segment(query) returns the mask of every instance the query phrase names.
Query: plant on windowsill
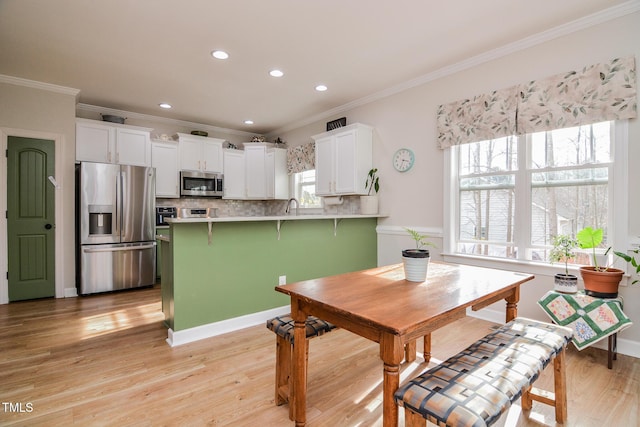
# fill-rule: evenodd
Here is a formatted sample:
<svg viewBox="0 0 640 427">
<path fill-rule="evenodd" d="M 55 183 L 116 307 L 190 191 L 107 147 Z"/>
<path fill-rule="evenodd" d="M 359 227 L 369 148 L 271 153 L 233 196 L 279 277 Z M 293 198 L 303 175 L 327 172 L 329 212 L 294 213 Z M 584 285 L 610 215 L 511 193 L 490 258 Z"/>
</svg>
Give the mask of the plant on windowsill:
<svg viewBox="0 0 640 427">
<path fill-rule="evenodd" d="M 555 263 L 564 262 L 565 266 L 565 272 L 555 274 L 554 279 L 554 289 L 559 292 L 566 293 L 576 293 L 578 290 L 577 282 L 578 278 L 574 275 L 569 273 L 568 266 L 568 262 L 576 257 L 573 251 L 578 245 L 578 241 L 570 235 L 560 234 L 553 237 L 553 247 L 549 254 L 549 259 L 552 264 Z"/>
<path fill-rule="evenodd" d="M 379 203 L 377 194 L 379 190 L 379 178 L 377 174 L 378 170 L 377 168 L 372 168 L 368 173 L 365 184 L 365 188 L 367 191 L 367 195 L 360 196 L 360 213 L 364 215 L 374 215 L 378 213 L 378 209 Z"/>
<path fill-rule="evenodd" d="M 636 260 L 635 256 L 631 256 L 625 253 L 617 251 L 613 251 L 615 255 L 621 258 L 632 266 L 635 270 L 635 274 L 640 277 L 640 261 Z M 630 251 L 636 254 L 640 254 L 640 249 L 636 249 L 632 251 Z M 634 284 L 640 281 L 640 279 L 634 279 L 631 284 Z"/>
<path fill-rule="evenodd" d="M 436 247 L 436 245 L 427 240 L 429 236 L 422 234 L 415 230 L 404 227 L 407 232 L 415 242 L 417 248 L 402 250 L 402 255 L 405 274 L 405 280 L 413 282 L 424 282 L 426 279 L 429 261 L 430 259 L 430 253 L 428 249 L 422 249 L 426 246 Z"/>
<path fill-rule="evenodd" d="M 580 266 L 580 273 L 584 281 L 585 293 L 594 297 L 607 298 L 617 298 L 619 285 L 625 271 L 607 266 L 598 265 L 596 253 L 596 249 L 601 243 L 603 239 L 603 232 L 602 228 L 593 229 L 592 227 L 585 227 L 577 233 L 576 237 L 581 249 L 592 249 L 592 266 Z M 610 246 L 605 252 L 605 256 L 609 254 Z"/>
</svg>

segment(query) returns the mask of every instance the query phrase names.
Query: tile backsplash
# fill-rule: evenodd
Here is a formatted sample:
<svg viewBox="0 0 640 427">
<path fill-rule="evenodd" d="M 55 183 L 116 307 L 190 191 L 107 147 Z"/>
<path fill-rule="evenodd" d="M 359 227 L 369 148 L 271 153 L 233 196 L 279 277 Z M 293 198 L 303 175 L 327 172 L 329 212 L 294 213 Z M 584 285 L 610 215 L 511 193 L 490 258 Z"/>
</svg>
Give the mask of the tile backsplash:
<svg viewBox="0 0 640 427">
<path fill-rule="evenodd" d="M 217 208 L 218 217 L 249 216 L 273 216 L 284 215 L 287 203 L 287 200 L 227 200 L 210 198 L 186 197 L 176 199 L 156 199 L 156 206 L 174 206 L 178 208 Z M 359 196 L 344 196 L 342 204 L 338 205 L 325 206 L 321 211 L 325 214 L 358 214 L 360 210 L 360 205 Z"/>
</svg>

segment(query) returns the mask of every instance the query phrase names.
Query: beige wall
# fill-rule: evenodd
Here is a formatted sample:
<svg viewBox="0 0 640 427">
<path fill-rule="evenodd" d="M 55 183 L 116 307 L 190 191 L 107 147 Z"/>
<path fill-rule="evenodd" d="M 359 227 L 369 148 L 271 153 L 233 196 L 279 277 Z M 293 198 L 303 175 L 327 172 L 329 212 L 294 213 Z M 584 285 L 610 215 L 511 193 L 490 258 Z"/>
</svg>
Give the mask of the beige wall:
<svg viewBox="0 0 640 427">
<path fill-rule="evenodd" d="M 75 110 L 76 100 L 75 91 L 62 88 L 58 91 L 45 89 L 39 89 L 0 82 L 0 126 L 2 150 L 6 149 L 7 136 L 23 136 L 56 140 L 56 178 L 61 187 L 56 193 L 56 296 L 60 297 L 64 296 L 65 288 L 75 289 L 74 230 L 74 174 L 75 152 Z M 5 302 L 7 289 L 6 278 L 6 221 L 4 213 L 0 222 L 0 264 L 3 268 L 0 277 L 0 302 Z M 0 176 L 0 192 L 3 196 L 0 202 L 2 211 L 6 209 L 6 158 L 2 156 Z"/>
<path fill-rule="evenodd" d="M 388 227 L 410 226 L 431 230 L 437 235 L 443 229 L 443 168 L 444 154 L 436 145 L 436 111 L 438 105 L 462 99 L 493 90 L 575 69 L 622 56 L 635 55 L 637 64 L 640 58 L 640 12 L 494 59 L 467 69 L 356 108 L 282 135 L 283 139 L 293 145 L 311 141 L 310 136 L 324 131 L 326 121 L 346 115 L 348 123 L 362 122 L 375 127 L 374 165 L 379 168 L 381 180 L 380 209 L 390 217 L 380 221 L 380 225 Z M 629 166 L 629 236 L 640 236 L 640 193 L 636 190 L 640 179 L 640 119 L 634 119 L 629 122 L 629 158 L 637 161 Z M 524 291 L 521 305 L 521 313 L 544 320 L 544 315 L 534 302 L 552 287 L 554 270 L 549 267 L 545 269 L 535 269 L 536 282 Z M 409 244 L 408 238 L 401 233 L 381 233 L 378 240 L 379 264 L 400 262 L 400 248 Z M 414 168 L 409 173 L 398 173 L 392 169 L 391 155 L 400 147 L 409 147 L 417 154 Z M 640 284 L 621 290 L 625 297 L 625 309 L 632 319 L 640 319 Z M 621 334 L 627 345 L 628 352 L 640 357 L 640 328 L 635 326 Z M 441 239 L 435 239 L 441 248 Z"/>
</svg>

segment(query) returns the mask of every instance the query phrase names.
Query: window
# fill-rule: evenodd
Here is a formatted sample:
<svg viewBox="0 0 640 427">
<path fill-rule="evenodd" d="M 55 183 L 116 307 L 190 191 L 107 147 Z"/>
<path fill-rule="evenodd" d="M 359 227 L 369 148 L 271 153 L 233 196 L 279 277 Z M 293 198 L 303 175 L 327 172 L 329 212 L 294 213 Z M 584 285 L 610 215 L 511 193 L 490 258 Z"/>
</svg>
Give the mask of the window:
<svg viewBox="0 0 640 427">
<path fill-rule="evenodd" d="M 445 212 L 445 218 L 453 219 L 447 227 L 453 236 L 448 241 L 450 253 L 536 261 L 546 261 L 553 236 L 557 234 L 573 234 L 585 226 L 602 227 L 605 232 L 604 246 L 610 246 L 614 239 L 614 225 L 618 220 L 612 212 L 627 208 L 614 209 L 617 194 L 619 199 L 625 199 L 624 192 L 614 188 L 613 183 L 620 172 L 622 160 L 615 164 L 614 153 L 618 153 L 620 160 L 627 157 L 621 154 L 626 152 L 626 121 L 625 132 L 615 131 L 623 124 L 612 122 L 604 122 L 594 124 L 452 146 L 449 160 L 450 174 L 450 212 Z M 588 254 L 576 258 L 576 263 L 588 265 Z M 626 184 L 626 176 L 621 176 L 618 181 Z M 624 234 L 625 225 L 616 232 Z"/>
<path fill-rule="evenodd" d="M 315 187 L 316 179 L 315 170 L 309 170 L 293 174 L 294 197 L 298 200 L 301 208 L 321 208 L 321 198 L 315 195 Z"/>
</svg>

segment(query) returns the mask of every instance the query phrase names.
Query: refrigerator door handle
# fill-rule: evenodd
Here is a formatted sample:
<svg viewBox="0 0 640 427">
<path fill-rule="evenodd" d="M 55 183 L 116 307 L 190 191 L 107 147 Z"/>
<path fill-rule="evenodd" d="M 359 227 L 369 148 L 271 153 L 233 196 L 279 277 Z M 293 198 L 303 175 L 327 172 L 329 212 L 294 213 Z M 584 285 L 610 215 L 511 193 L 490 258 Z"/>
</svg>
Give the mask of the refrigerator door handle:
<svg viewBox="0 0 640 427">
<path fill-rule="evenodd" d="M 96 248 L 83 248 L 83 252 L 88 253 L 106 252 L 123 251 L 139 250 L 150 249 L 154 248 L 156 245 L 156 241 L 151 243 L 142 245 L 130 246 L 119 246 L 115 247 L 113 246 L 105 248 L 104 247 Z"/>
</svg>

